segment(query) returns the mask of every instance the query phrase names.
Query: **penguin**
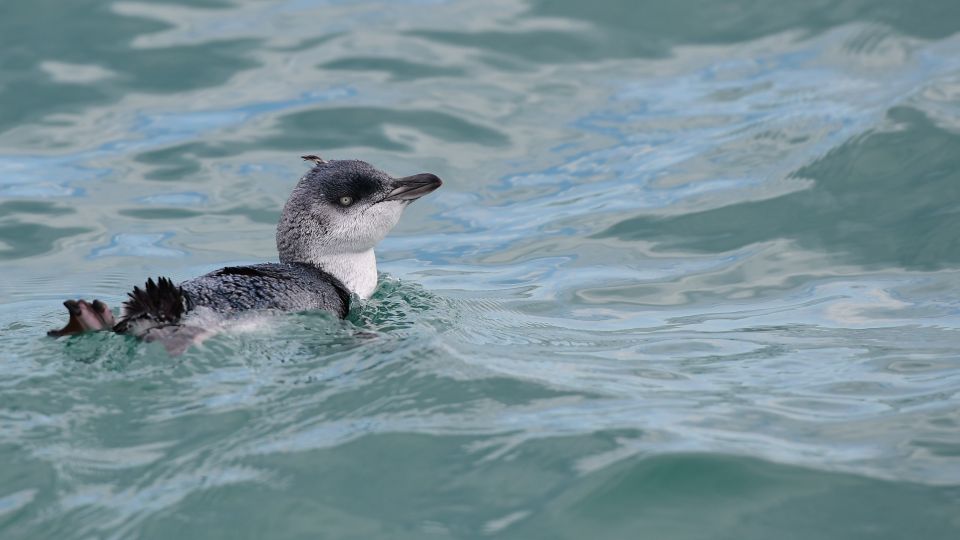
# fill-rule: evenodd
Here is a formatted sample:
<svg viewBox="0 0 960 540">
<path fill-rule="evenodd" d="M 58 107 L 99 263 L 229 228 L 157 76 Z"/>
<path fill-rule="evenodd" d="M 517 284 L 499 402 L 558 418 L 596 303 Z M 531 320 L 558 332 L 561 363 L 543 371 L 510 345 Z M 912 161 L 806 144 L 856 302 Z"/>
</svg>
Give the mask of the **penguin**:
<svg viewBox="0 0 960 540">
<path fill-rule="evenodd" d="M 115 320 L 110 308 L 102 301 L 68 300 L 64 302 L 70 319 L 62 329 L 48 331 L 48 335 L 55 337 L 102 330 L 131 335 L 147 341 L 161 341 L 171 354 L 178 354 L 210 332 L 201 324 L 191 325 L 191 314 L 211 311 L 223 317 L 254 311 L 295 311 L 324 310 L 342 319 L 347 316 L 352 298 L 368 299 L 376 289 L 378 277 L 374 248 L 397 224 L 404 210 L 414 201 L 440 187 L 443 181 L 435 175 L 426 172 L 396 179 L 361 160 L 324 160 L 312 154 L 302 158 L 314 164 L 295 186 L 284 207 L 276 231 L 276 239 L 279 261 L 245 266 L 225 267 L 176 285 L 169 278 L 148 279 L 143 287 L 135 287 L 123 304 L 120 318 Z"/>
</svg>

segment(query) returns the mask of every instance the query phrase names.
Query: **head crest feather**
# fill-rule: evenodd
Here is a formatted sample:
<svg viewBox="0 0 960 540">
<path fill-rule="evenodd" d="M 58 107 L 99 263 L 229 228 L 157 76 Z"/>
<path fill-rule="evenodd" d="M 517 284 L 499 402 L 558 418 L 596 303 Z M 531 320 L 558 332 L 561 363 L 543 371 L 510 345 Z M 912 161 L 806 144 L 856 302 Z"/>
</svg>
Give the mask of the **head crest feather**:
<svg viewBox="0 0 960 540">
<path fill-rule="evenodd" d="M 307 161 L 311 161 L 318 165 L 327 163 L 328 162 L 319 156 L 315 155 L 305 155 L 301 158 Z"/>
</svg>

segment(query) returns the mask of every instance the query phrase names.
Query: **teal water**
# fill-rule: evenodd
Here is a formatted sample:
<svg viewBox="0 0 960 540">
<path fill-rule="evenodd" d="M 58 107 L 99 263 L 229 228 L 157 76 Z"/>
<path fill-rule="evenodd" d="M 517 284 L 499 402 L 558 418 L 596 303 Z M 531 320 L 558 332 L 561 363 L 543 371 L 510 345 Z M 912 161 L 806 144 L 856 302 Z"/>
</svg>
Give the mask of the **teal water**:
<svg viewBox="0 0 960 540">
<path fill-rule="evenodd" d="M 960 537 L 960 5 L 954 0 L 709 1 L 541 0 L 344 2 L 332 0 L 3 1 L 0 5 L 0 489 L 0 538 L 351 538 L 954 539 Z M 374 298 L 342 323 L 310 312 L 253 321 L 173 360 L 155 346 L 104 333 L 52 341 L 43 332 L 64 322 L 63 299 L 98 297 L 117 307 L 131 287 L 156 274 L 183 280 L 219 266 L 275 259 L 274 225 L 306 154 L 365 159 L 396 175 L 432 171 L 446 180 L 443 189 L 415 204 L 378 251 L 383 281 Z"/>
</svg>

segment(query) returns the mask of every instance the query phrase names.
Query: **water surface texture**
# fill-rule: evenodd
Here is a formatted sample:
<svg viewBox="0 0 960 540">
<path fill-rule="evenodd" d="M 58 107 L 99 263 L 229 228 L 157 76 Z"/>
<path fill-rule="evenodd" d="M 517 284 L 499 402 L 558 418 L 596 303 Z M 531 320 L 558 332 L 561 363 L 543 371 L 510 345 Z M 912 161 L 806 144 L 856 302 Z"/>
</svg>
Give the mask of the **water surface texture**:
<svg viewBox="0 0 960 540">
<path fill-rule="evenodd" d="M 748 0 L 204 1 L 4 0 L 0 6 L 0 521 L 1 538 L 355 538 L 960 539 L 960 3 L 955 0 Z M 314 312 L 251 320 L 178 358 L 119 335 L 97 334 L 53 341 L 43 334 L 65 321 L 64 298 L 100 298 L 116 308 L 132 286 L 158 274 L 181 280 L 224 265 L 275 260 L 274 225 L 288 192 L 307 166 L 298 159 L 302 153 L 367 160 L 396 175 L 433 171 L 446 186 L 414 205 L 380 249 L 381 287 L 343 323 Z"/>
</svg>

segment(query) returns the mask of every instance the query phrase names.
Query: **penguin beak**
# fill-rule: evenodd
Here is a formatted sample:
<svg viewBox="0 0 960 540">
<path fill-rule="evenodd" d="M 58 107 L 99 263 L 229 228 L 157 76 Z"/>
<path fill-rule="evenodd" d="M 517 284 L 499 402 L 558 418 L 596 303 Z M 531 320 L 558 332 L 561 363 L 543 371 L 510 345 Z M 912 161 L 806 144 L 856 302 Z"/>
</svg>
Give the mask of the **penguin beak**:
<svg viewBox="0 0 960 540">
<path fill-rule="evenodd" d="M 393 182 L 393 188 L 384 200 L 387 201 L 413 201 L 439 188 L 442 184 L 441 179 L 435 175 L 427 173 L 424 173 L 397 179 Z"/>
</svg>

